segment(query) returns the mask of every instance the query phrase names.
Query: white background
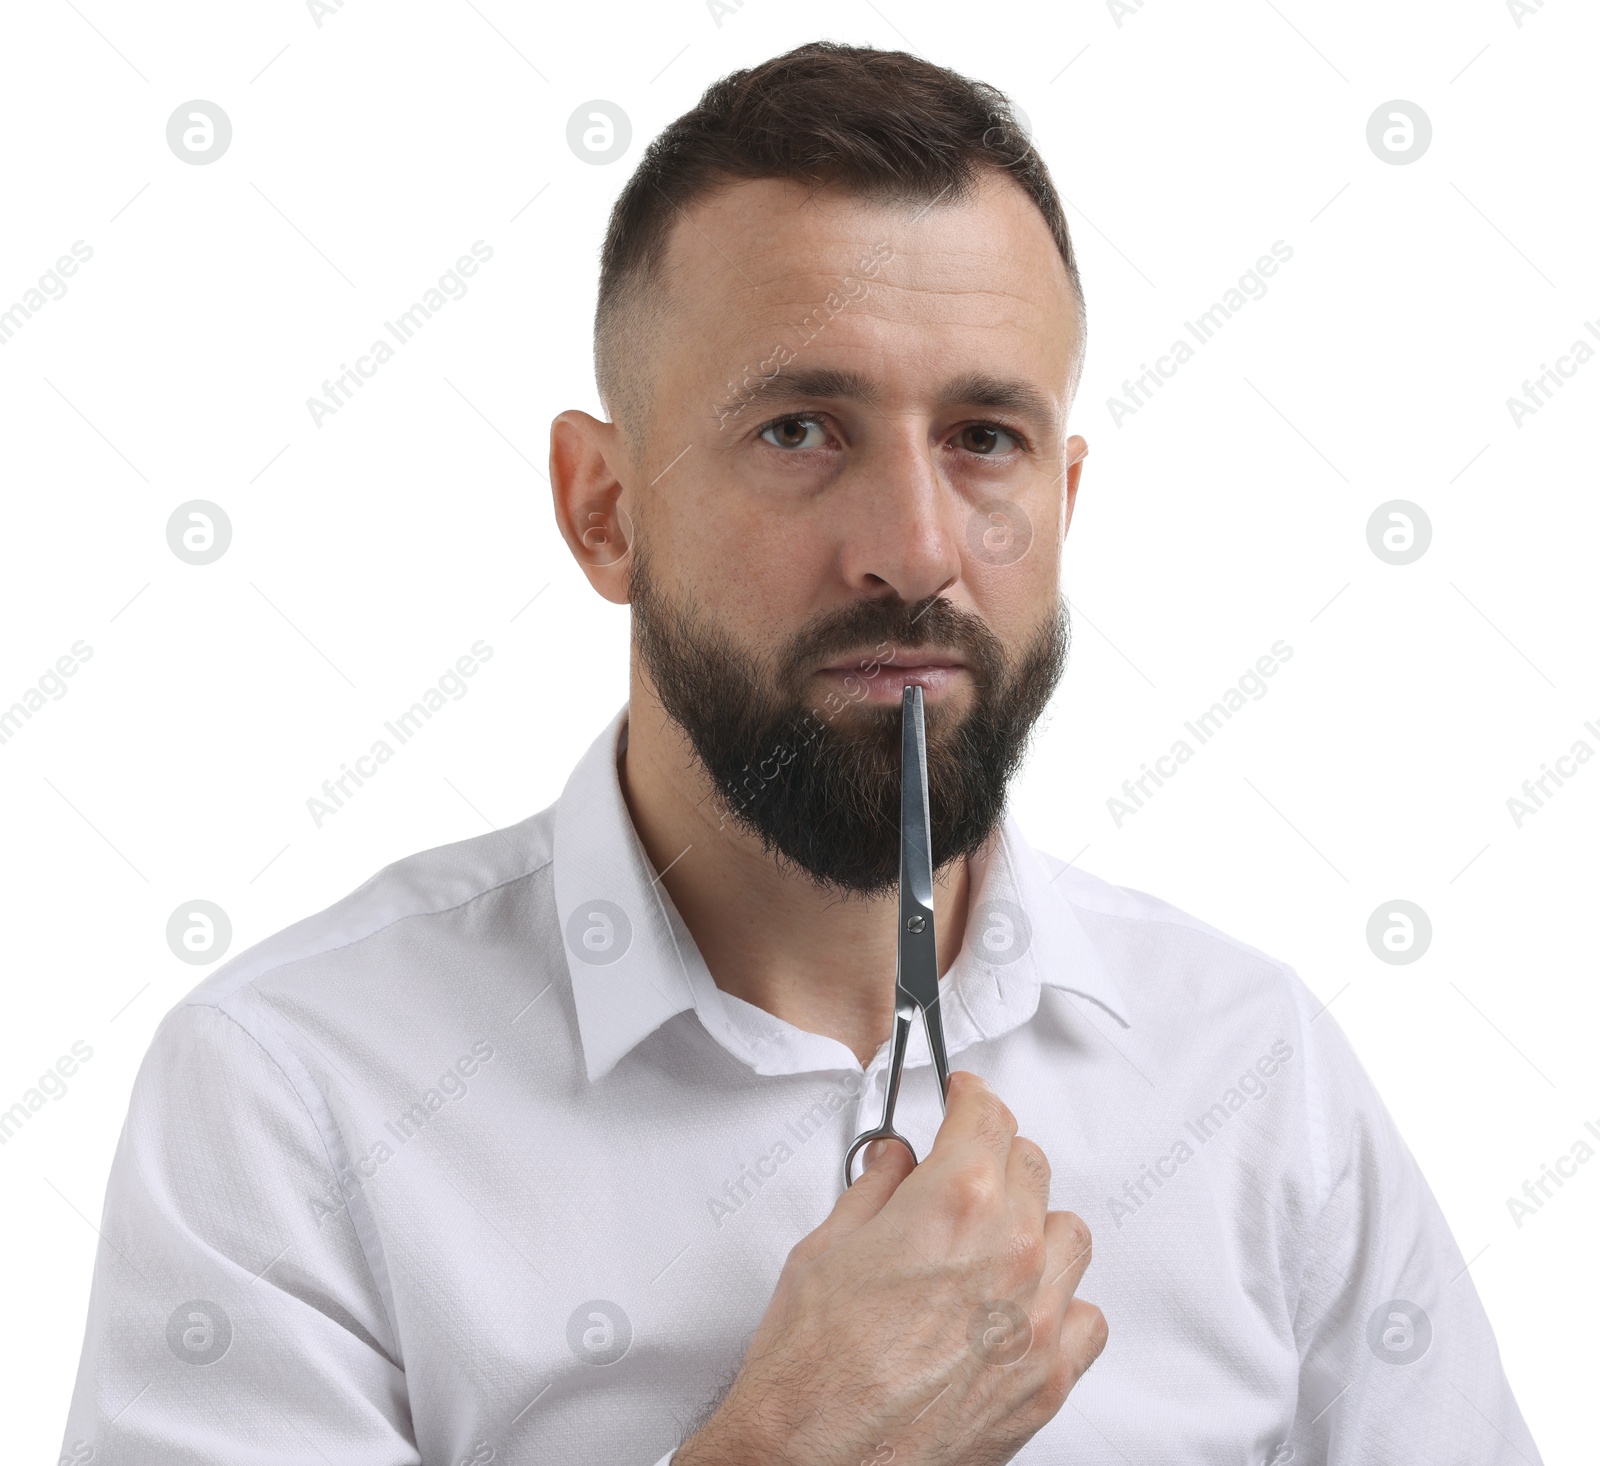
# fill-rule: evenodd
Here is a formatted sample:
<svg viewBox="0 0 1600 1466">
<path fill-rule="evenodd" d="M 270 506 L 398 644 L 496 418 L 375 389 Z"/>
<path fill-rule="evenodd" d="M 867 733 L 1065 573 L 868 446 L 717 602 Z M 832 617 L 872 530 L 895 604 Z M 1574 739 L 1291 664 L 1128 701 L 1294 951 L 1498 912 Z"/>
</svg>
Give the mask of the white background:
<svg viewBox="0 0 1600 1466">
<path fill-rule="evenodd" d="M 94 656 L 0 751 L 0 875 L 7 900 L 0 1110 L 81 1039 L 94 1055 L 0 1150 L 7 1456 L 41 1461 L 57 1448 L 79 1347 L 104 1184 L 134 1074 L 158 1018 L 211 968 L 179 962 L 164 938 L 174 908 L 204 898 L 228 912 L 233 953 L 339 897 L 400 855 L 518 820 L 555 799 L 574 760 L 625 697 L 626 614 L 593 596 L 554 531 L 544 470 L 549 419 L 569 405 L 596 410 L 588 341 L 605 213 L 645 142 L 717 76 L 818 36 L 908 49 L 1002 86 L 1020 105 L 1067 201 L 1090 303 L 1090 352 L 1073 424 L 1092 444 L 1065 562 L 1078 628 L 1071 666 L 1015 802 L 1034 841 L 1116 882 L 1151 891 L 1296 967 L 1352 1038 L 1441 1200 L 1492 1319 L 1517 1397 L 1548 1462 L 1590 1459 L 1600 1156 L 1517 1227 L 1506 1201 L 1600 1120 L 1592 919 L 1600 761 L 1587 764 L 1518 828 L 1505 801 L 1600 721 L 1594 621 L 1596 361 L 1518 427 L 1506 401 L 1600 318 L 1594 202 L 1596 9 L 1577 0 L 1532 0 L 1520 26 L 1502 0 L 1130 2 L 1120 24 L 1100 0 L 1031 6 L 751 0 L 717 24 L 701 0 L 540 9 L 494 0 L 346 4 L 317 25 L 303 3 L 140 5 L 53 0 L 6 16 L 0 310 L 81 239 L 94 257 L 1 348 L 0 708 L 83 638 Z M 305 802 L 479 638 L 495 655 L 447 709 L 320 829 Z M 480 238 L 494 258 L 340 413 L 315 426 L 305 402 Z M 1106 400 L 1280 239 L 1294 257 L 1152 401 L 1117 426 Z M 1197 757 L 1119 828 L 1106 802 L 1280 638 L 1294 657 Z M 192 498 L 223 506 L 234 540 L 213 565 L 183 564 L 165 541 L 171 511 Z M 628 113 L 634 142 L 616 164 L 592 166 L 567 146 L 568 116 L 596 97 Z M 1368 148 L 1367 118 L 1391 98 L 1420 105 L 1434 128 L 1425 156 L 1395 167 Z M 1421 905 L 1434 934 L 1420 961 L 1391 966 L 1368 948 L 1368 916 L 1395 898 Z M 226 154 L 194 167 L 167 147 L 167 118 L 192 98 L 220 105 L 234 128 Z M 1421 506 L 1434 530 L 1426 555 L 1395 567 L 1368 548 L 1367 519 L 1394 498 Z"/>
</svg>

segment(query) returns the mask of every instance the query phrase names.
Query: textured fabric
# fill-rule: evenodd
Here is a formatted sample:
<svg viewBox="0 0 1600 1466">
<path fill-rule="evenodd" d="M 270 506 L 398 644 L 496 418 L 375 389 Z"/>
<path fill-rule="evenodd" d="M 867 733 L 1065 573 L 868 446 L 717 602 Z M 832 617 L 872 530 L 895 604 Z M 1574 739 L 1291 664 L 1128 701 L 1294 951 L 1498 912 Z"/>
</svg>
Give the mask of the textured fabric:
<svg viewBox="0 0 1600 1466">
<path fill-rule="evenodd" d="M 838 1195 L 843 1150 L 880 1108 L 887 1044 L 865 1072 L 840 1042 L 800 1030 L 717 988 L 633 833 L 617 780 L 621 714 L 580 763 L 557 805 L 515 827 L 398 861 L 340 902 L 229 961 L 165 1018 L 139 1075 L 110 1180 L 80 1373 L 65 1438 L 118 1465 L 253 1464 L 663 1463 L 736 1368 L 791 1246 L 824 1219 Z M 1053 1162 L 1053 1206 L 1078 1211 L 1094 1230 L 1094 1258 L 1081 1291 L 1105 1310 L 1111 1342 L 1059 1414 L 1015 1459 L 1033 1465 L 1538 1462 L 1471 1281 L 1433 1197 L 1343 1036 L 1291 969 L 1148 895 L 1115 887 L 1031 849 L 1009 819 L 975 870 L 966 944 L 942 984 L 952 1063 L 984 1075 Z M 932 1070 L 918 1027 L 900 1100 L 900 1126 L 923 1154 L 940 1120 Z"/>
</svg>

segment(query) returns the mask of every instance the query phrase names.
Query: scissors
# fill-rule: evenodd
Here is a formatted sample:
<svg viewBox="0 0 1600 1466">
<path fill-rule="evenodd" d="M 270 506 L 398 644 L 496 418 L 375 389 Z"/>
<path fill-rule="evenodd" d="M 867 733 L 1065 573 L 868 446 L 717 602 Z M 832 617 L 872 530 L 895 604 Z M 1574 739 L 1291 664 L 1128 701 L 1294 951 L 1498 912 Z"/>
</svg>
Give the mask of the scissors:
<svg viewBox="0 0 1600 1466">
<path fill-rule="evenodd" d="M 875 1139 L 893 1140 L 906 1147 L 916 1163 L 916 1153 L 909 1141 L 892 1126 L 912 1021 L 920 1011 L 940 1088 L 941 1108 L 946 1102 L 949 1080 L 948 1060 L 939 1004 L 939 982 L 934 923 L 930 819 L 927 779 L 923 687 L 912 683 L 903 689 L 898 946 L 895 996 L 895 1023 L 881 1123 L 855 1137 L 846 1153 L 842 1172 L 846 1190 L 852 1183 L 851 1168 L 856 1155 Z"/>
</svg>

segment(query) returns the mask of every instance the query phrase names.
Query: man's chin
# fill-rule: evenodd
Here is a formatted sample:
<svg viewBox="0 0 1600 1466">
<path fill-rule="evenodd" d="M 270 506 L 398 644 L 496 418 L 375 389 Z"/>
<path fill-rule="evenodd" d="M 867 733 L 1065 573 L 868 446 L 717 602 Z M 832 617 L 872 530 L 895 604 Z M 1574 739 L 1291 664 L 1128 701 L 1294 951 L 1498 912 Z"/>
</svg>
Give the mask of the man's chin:
<svg viewBox="0 0 1600 1466">
<path fill-rule="evenodd" d="M 782 744 L 783 754 L 722 784 L 723 818 L 755 838 L 780 864 L 834 896 L 870 898 L 892 895 L 898 882 L 902 713 L 898 703 L 846 707 L 809 736 Z M 928 724 L 929 790 L 933 819 L 934 861 L 939 868 L 968 855 L 991 836 L 1002 814 L 1005 772 L 976 757 L 967 726 L 971 717 L 931 710 Z"/>
</svg>

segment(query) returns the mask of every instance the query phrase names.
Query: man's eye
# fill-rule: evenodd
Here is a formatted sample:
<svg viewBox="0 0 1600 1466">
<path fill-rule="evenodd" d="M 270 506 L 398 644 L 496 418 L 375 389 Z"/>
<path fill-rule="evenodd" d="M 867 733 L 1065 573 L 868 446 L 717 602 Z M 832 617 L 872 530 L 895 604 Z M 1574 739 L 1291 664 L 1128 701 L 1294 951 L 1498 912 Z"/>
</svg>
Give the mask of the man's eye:
<svg viewBox="0 0 1600 1466">
<path fill-rule="evenodd" d="M 826 441 L 826 434 L 822 426 L 815 418 L 797 416 L 779 420 L 762 429 L 759 436 L 771 445 L 782 449 L 795 450 L 822 447 Z"/>
<path fill-rule="evenodd" d="M 958 440 L 962 448 L 975 454 L 989 456 L 1006 453 L 1018 446 L 1018 441 L 1012 433 L 996 426 L 979 424 L 963 428 L 958 435 Z"/>
</svg>

